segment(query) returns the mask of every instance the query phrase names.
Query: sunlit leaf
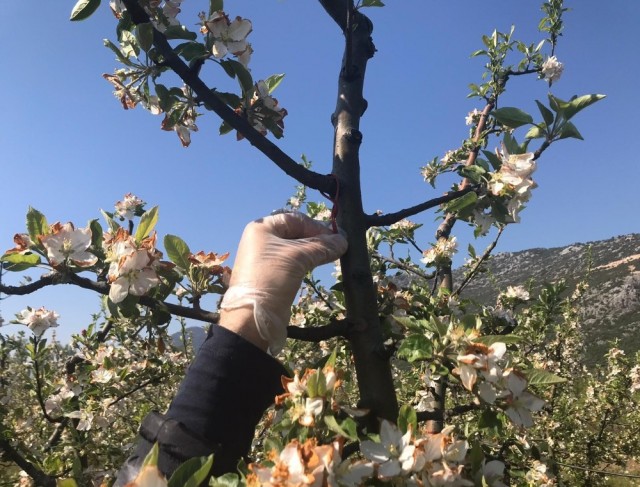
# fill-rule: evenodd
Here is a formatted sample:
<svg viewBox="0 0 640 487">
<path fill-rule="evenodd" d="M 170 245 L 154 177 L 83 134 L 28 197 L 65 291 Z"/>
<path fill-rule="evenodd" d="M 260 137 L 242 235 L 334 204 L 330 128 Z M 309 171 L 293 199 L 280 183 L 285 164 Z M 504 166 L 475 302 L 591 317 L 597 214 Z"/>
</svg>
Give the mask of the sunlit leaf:
<svg viewBox="0 0 640 487">
<path fill-rule="evenodd" d="M 135 240 L 140 243 L 143 239 L 149 235 L 155 226 L 158 220 L 158 206 L 155 206 L 143 214 L 138 225 L 135 235 Z"/>
<path fill-rule="evenodd" d="M 168 234 L 164 238 L 164 246 L 170 260 L 180 268 L 186 271 L 190 266 L 190 262 L 188 258 L 191 252 L 187 244 L 178 236 Z"/>
<path fill-rule="evenodd" d="M 72 10 L 70 17 L 70 21 L 78 21 L 83 20 L 89 17 L 96 11 L 100 4 L 102 0 L 79 0 L 75 5 Z"/>
<path fill-rule="evenodd" d="M 527 113 L 515 107 L 506 107 L 497 109 L 492 112 L 491 113 L 497 121 L 511 128 L 516 128 L 526 124 L 533 123 L 533 118 Z"/>
</svg>

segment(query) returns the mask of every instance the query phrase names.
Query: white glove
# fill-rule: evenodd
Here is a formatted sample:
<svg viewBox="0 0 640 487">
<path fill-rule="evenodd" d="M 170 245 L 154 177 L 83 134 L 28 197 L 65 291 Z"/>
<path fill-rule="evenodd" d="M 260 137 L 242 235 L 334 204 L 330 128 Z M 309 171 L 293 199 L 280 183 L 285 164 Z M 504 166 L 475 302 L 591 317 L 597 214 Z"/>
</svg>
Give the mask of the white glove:
<svg viewBox="0 0 640 487">
<path fill-rule="evenodd" d="M 251 222 L 246 226 L 239 245 L 230 281 L 230 286 L 223 299 L 220 308 L 227 311 L 241 308 L 253 308 L 253 315 L 259 335 L 268 345 L 269 350 L 274 356 L 283 348 L 287 334 L 287 327 L 291 314 L 291 306 L 304 276 L 316 266 L 334 261 L 347 251 L 347 241 L 340 233 L 336 234 L 321 222 L 310 218 L 300 213 L 281 213 Z"/>
</svg>

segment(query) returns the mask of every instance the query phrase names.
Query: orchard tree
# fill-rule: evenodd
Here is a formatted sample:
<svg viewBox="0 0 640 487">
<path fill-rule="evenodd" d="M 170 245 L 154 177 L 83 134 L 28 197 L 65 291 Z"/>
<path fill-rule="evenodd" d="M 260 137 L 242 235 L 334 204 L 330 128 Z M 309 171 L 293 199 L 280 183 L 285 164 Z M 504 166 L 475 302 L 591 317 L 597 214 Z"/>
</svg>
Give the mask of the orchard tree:
<svg viewBox="0 0 640 487">
<path fill-rule="evenodd" d="M 584 370 L 578 309 L 584 284 L 571 294 L 558 283 L 535 289 L 507 287 L 493 306 L 476 303 L 464 295 L 464 287 L 484 269 L 498 238 L 481 254 L 471 247 L 463 279 L 454 283 L 451 260 L 458 247 L 453 230 L 459 220 L 473 226 L 476 237 L 495 229 L 498 237 L 509 224 L 517 223 L 536 186 L 532 176 L 544 152 L 561 139 L 582 139 L 573 118 L 604 95 L 588 94 L 563 100 L 550 93 L 536 101 L 538 114 L 500 103 L 511 83 L 528 76 L 540 79 L 541 93 L 559 80 L 564 67 L 555 55 L 566 9 L 560 0 L 550 0 L 542 4 L 541 41 L 529 45 L 515 38 L 515 29 L 483 35 L 481 48 L 472 54 L 485 60 L 485 71 L 469 95 L 483 105 L 466 116 L 470 131 L 459 147 L 421 168 L 423 179 L 433 187 L 444 174 L 459 178 L 447 192 L 410 207 L 387 213 L 367 212 L 363 206 L 360 173 L 360 121 L 368 105 L 362 96 L 367 64 L 376 52 L 366 8 L 384 7 L 380 0 L 318 0 L 345 38 L 333 124 L 333 162 L 317 173 L 306 159 L 297 162 L 271 141 L 283 136 L 287 111 L 273 95 L 284 76 L 256 77 L 251 68 L 251 21 L 225 9 L 222 0 L 211 0 L 197 20 L 200 31 L 191 31 L 194 19 L 180 19 L 181 0 L 112 0 L 109 6 L 117 20 L 117 39 L 105 42 L 121 65 L 106 77 L 123 109 L 143 108 L 163 118 L 162 129 L 175 132 L 182 146 L 189 146 L 201 116 L 218 116 L 222 135 L 231 133 L 250 144 L 299 184 L 286 211 L 302 211 L 345 233 L 350 247 L 335 268 L 336 282 L 328 288 L 312 275 L 306 277 L 288 327 L 289 346 L 279 356 L 293 371 L 256 433 L 253 464 L 239 466 L 239 473 L 211 479 L 207 485 L 513 485 L 596 484 L 638 456 L 637 433 L 623 424 L 638 424 L 637 392 L 640 387 L 638 361 L 611 349 L 606 367 L 593 373 Z M 27 214 L 27 232 L 14 235 L 14 247 L 2 255 L 2 294 L 23 296 L 49 285 L 71 284 L 103 295 L 103 307 L 68 346 L 43 337 L 59 318 L 53 310 L 27 308 L 10 322 L 28 325 L 31 335 L 0 336 L 0 441 L 3 485 L 109 485 L 128 452 L 141 419 L 152 409 L 165 409 L 192 355 L 185 319 L 216 323 L 218 312 L 202 308 L 202 297 L 225 294 L 232 270 L 224 264 L 229 255 L 202 250 L 194 253 L 180 236 L 164 235 L 162 252 L 155 231 L 159 210 L 129 193 L 108 212 L 81 228 L 70 222 L 50 224 L 43 213 L 30 207 Z M 188 461 L 167 483 L 171 486 L 201 484 L 215 458 Z M 431 210 L 442 218 L 427 249 L 415 235 L 421 224 L 408 220 Z M 135 485 L 168 485 L 156 471 L 157 451 L 153 449 Z M 204 67 L 237 81 L 236 92 L 221 91 L 204 82 Z M 70 19 L 85 20 L 100 6 L 100 0 L 79 0 Z M 44 267 L 47 272 L 32 281 L 7 285 L 7 275 Z M 171 319 L 182 323 L 182 341 L 176 345 L 166 334 Z M 606 395 L 594 394 L 595 387 L 606 387 Z M 312 200 L 317 192 L 331 204 Z"/>
</svg>

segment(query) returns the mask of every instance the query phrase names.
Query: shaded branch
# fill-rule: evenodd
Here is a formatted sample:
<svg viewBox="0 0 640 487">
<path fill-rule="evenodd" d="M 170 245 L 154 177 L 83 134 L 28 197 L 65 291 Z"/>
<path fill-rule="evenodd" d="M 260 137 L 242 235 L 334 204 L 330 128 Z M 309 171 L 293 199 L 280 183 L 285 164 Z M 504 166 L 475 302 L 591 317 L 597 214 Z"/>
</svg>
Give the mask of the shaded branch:
<svg viewBox="0 0 640 487">
<path fill-rule="evenodd" d="M 377 252 L 372 254 L 372 257 L 390 263 L 398 268 L 410 273 L 414 274 L 419 277 L 427 281 L 432 279 L 436 277 L 436 274 L 434 273 L 427 274 L 417 269 L 407 265 L 395 259 L 388 257 L 384 256 Z"/>
<path fill-rule="evenodd" d="M 354 326 L 346 320 L 333 320 L 327 325 L 319 327 L 314 327 L 306 328 L 295 326 L 287 326 L 287 334 L 288 338 L 311 342 L 318 342 L 336 337 L 347 337 Z"/>
<path fill-rule="evenodd" d="M 154 384 L 159 382 L 168 376 L 165 374 L 161 374 L 160 376 L 154 377 L 143 382 L 129 391 L 126 392 L 119 396 L 107 405 L 110 407 L 116 404 L 120 401 L 124 399 L 149 385 Z"/>
<path fill-rule="evenodd" d="M 104 282 L 97 282 L 87 278 L 82 277 L 76 274 L 64 274 L 54 271 L 31 283 L 21 286 L 10 286 L 0 285 L 0 292 L 9 295 L 25 295 L 50 285 L 67 284 L 73 284 L 79 287 L 93 291 L 103 295 L 108 295 L 110 288 L 109 284 Z M 190 308 L 175 304 L 156 300 L 147 296 L 139 296 L 139 304 L 153 308 L 163 308 L 170 313 L 174 315 L 211 323 L 217 323 L 219 319 L 219 313 Z M 102 333 L 106 334 L 109 331 L 104 329 Z"/>
<path fill-rule="evenodd" d="M 347 30 L 349 7 L 351 2 L 348 0 L 319 0 L 319 3 L 336 23 L 340 29 L 344 32 Z"/>
<path fill-rule="evenodd" d="M 26 460 L 10 443 L 4 436 L 4 434 L 0 434 L 0 457 L 6 459 L 15 463 L 19 468 L 23 470 L 35 481 L 35 485 L 43 487 L 56 487 L 56 482 L 55 478 L 46 474 L 32 463 Z"/>
<path fill-rule="evenodd" d="M 410 216 L 412 216 L 422 212 L 453 200 L 477 189 L 477 186 L 467 186 L 460 190 L 450 192 L 440 197 L 434 198 L 422 203 L 409 208 L 398 211 L 398 212 L 380 215 L 367 215 L 367 224 L 369 227 L 378 226 L 388 226 Z"/>
<path fill-rule="evenodd" d="M 335 181 L 331 178 L 310 170 L 299 164 L 253 127 L 246 118 L 240 116 L 228 106 L 201 80 L 196 71 L 192 70 L 174 51 L 164 34 L 154 28 L 153 44 L 164 60 L 162 64 L 172 69 L 195 93 L 208 109 L 213 111 L 223 120 L 240 133 L 255 147 L 273 162 L 288 175 L 307 187 L 321 191 L 332 196 L 335 194 Z M 150 22 L 149 16 L 139 4 L 137 0 L 122 0 L 131 15 L 132 20 L 136 25 Z"/>
<path fill-rule="evenodd" d="M 417 412 L 417 417 L 418 421 L 444 421 L 448 418 L 459 416 L 470 411 L 476 410 L 482 407 L 478 404 L 471 403 L 473 404 L 460 405 L 444 411 L 440 410 L 430 410 Z"/>
</svg>

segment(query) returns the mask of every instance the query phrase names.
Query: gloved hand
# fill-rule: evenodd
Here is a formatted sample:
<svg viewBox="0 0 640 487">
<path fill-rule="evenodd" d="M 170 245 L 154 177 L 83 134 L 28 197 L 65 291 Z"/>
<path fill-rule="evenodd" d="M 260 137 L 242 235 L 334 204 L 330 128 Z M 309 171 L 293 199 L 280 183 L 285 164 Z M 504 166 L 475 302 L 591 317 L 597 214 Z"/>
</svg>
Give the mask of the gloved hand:
<svg viewBox="0 0 640 487">
<path fill-rule="evenodd" d="M 287 334 L 286 328 L 291 317 L 291 306 L 305 274 L 319 265 L 331 262 L 339 258 L 347 250 L 347 240 L 340 234 L 335 234 L 327 226 L 300 213 L 281 213 L 251 222 L 246 226 L 239 245 L 231 277 L 230 286 L 224 297 L 220 307 L 228 315 L 230 310 L 245 309 L 252 309 L 255 323 L 259 335 L 267 344 L 270 352 L 275 355 L 283 348 Z M 224 323 L 226 314 L 222 313 L 221 325 L 232 328 L 229 323 Z"/>
</svg>

